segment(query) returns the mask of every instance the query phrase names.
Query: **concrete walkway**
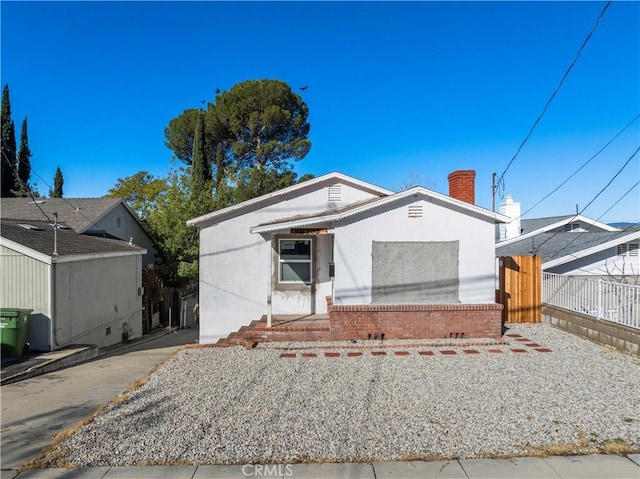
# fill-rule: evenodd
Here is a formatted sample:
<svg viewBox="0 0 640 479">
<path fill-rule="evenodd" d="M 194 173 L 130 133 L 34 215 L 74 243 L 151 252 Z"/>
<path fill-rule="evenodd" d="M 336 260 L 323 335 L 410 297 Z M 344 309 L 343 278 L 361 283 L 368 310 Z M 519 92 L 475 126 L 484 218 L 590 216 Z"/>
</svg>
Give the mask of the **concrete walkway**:
<svg viewBox="0 0 640 479">
<path fill-rule="evenodd" d="M 523 457 L 508 459 L 477 459 L 425 462 L 382 462 L 370 464 L 359 463 L 226 466 L 159 466 L 137 467 L 102 467 L 78 469 L 47 469 L 26 471 L 20 474 L 3 470 L 1 479 L 67 479 L 75 478 L 92 479 L 230 479 L 254 477 L 305 479 L 375 479 L 391 478 L 406 479 L 445 479 L 472 479 L 476 478 L 497 479 L 571 479 L 638 479 L 640 475 L 640 453 L 629 457 L 600 455 L 556 457 L 542 458 Z"/>
<path fill-rule="evenodd" d="M 93 414 L 97 409 L 125 391 L 130 384 L 146 375 L 172 355 L 185 344 L 192 343 L 197 340 L 197 330 L 186 329 L 167 334 L 157 333 L 149 340 L 144 340 L 109 349 L 106 355 L 95 360 L 10 384 L 1 386 L 1 410 L 2 414 L 0 462 L 2 469 L 16 469 L 29 460 L 37 456 L 56 434 L 74 425 Z"/>
</svg>

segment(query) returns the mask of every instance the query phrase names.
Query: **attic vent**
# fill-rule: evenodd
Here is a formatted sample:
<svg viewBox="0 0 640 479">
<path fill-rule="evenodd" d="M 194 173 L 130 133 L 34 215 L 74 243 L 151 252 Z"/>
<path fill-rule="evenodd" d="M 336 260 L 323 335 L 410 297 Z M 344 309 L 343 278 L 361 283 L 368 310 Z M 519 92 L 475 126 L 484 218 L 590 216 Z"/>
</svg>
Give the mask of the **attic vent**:
<svg viewBox="0 0 640 479">
<path fill-rule="evenodd" d="M 29 224 L 18 224 L 18 226 L 28 230 L 43 231 L 43 229 L 39 227 Z"/>
<path fill-rule="evenodd" d="M 575 231 L 579 230 L 581 226 L 579 222 L 575 222 L 568 224 L 564 225 L 564 232 L 568 232 Z"/>
<path fill-rule="evenodd" d="M 628 244 L 622 244 L 617 246 L 617 256 L 639 256 L 639 248 L 640 244 L 636 243 L 630 243 Z"/>
<path fill-rule="evenodd" d="M 335 185 L 329 186 L 328 195 L 328 201 L 331 202 L 339 202 L 342 200 L 342 196 L 341 185 L 337 184 L 339 185 Z"/>
<path fill-rule="evenodd" d="M 39 200 L 33 199 L 29 202 L 32 204 L 42 204 L 46 203 L 46 200 L 38 199 Z"/>
<path fill-rule="evenodd" d="M 408 217 L 411 218 L 419 218 L 423 217 L 423 206 L 418 204 L 413 204 L 415 205 L 409 205 L 408 213 Z"/>
</svg>

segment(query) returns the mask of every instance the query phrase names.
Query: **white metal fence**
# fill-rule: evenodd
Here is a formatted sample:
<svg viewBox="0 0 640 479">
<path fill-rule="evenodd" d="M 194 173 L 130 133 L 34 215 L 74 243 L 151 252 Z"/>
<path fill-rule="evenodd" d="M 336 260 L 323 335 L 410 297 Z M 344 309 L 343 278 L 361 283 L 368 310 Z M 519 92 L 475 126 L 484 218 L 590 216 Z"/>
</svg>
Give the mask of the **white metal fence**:
<svg viewBox="0 0 640 479">
<path fill-rule="evenodd" d="M 640 329 L 640 286 L 606 281 L 580 278 L 549 273 L 543 273 L 542 296 L 542 302 L 562 308 L 575 311 L 601 319 Z"/>
</svg>

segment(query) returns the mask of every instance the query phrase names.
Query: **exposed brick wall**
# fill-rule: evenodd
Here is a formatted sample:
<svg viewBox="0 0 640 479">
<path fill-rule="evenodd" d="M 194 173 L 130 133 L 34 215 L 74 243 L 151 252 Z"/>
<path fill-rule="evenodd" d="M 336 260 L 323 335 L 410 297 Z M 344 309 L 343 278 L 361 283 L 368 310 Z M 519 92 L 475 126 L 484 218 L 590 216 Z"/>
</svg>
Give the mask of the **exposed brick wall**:
<svg viewBox="0 0 640 479">
<path fill-rule="evenodd" d="M 368 339 L 369 334 L 385 333 L 384 339 L 428 339 L 457 337 L 472 338 L 502 338 L 502 304 L 435 304 L 433 305 L 342 305 L 329 307 L 331 334 L 334 340 L 359 339 Z"/>
<path fill-rule="evenodd" d="M 476 172 L 473 170 L 456 170 L 448 175 L 449 187 L 449 196 L 466 202 L 471 204 L 475 204 L 475 180 Z"/>
</svg>

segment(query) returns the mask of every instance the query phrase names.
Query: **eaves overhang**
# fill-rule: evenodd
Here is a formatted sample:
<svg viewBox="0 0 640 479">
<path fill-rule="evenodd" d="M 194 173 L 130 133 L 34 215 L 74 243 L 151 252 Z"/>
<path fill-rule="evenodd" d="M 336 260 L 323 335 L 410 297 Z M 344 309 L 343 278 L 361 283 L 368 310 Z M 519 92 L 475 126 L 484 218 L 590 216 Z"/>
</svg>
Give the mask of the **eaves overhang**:
<svg viewBox="0 0 640 479">
<path fill-rule="evenodd" d="M 90 253 L 63 255 L 46 254 L 25 246 L 21 244 L 0 236 L 0 245 L 24 255 L 32 258 L 47 264 L 53 264 L 87 260 L 96 259 L 100 259 L 129 256 L 142 255 L 147 253 L 146 249 L 138 247 L 132 247 L 131 251 L 116 251 L 96 253 Z"/>
<path fill-rule="evenodd" d="M 563 265 L 575 260 L 583 258 L 617 246 L 635 240 L 640 240 L 640 231 L 636 231 L 629 234 L 623 235 L 619 237 L 592 247 L 587 248 L 556 259 L 545 262 L 541 266 L 543 270 Z"/>
<path fill-rule="evenodd" d="M 295 192 L 331 180 L 352 185 L 379 196 L 389 196 L 394 194 L 394 192 L 343 174 L 338 172 L 334 172 L 308 180 L 256 198 L 249 200 L 191 219 L 186 222 L 187 226 L 197 227 L 203 224 L 228 216 L 234 217 L 240 215 L 246 209 Z"/>
<path fill-rule="evenodd" d="M 535 230 L 528 233 L 517 236 L 513 238 L 496 243 L 496 248 L 509 245 L 525 239 L 530 238 L 576 221 L 580 221 L 607 231 L 612 232 L 619 231 L 619 229 L 584 216 L 580 215 L 577 215 L 573 217 L 569 217 L 541 228 Z M 513 221 L 509 217 L 507 223 Z"/>
<path fill-rule="evenodd" d="M 501 223 L 509 221 L 508 217 L 442 194 L 427 189 L 423 187 L 416 187 L 385 197 L 375 200 L 354 208 L 345 210 L 331 214 L 321 213 L 317 215 L 298 219 L 287 219 L 280 222 L 274 222 L 267 224 L 255 226 L 249 229 L 251 233 L 265 233 L 294 228 L 298 228 L 325 223 L 330 224 L 337 221 L 390 204 L 411 196 L 421 196 L 434 199 L 458 208 L 480 216 L 491 221 Z"/>
</svg>

